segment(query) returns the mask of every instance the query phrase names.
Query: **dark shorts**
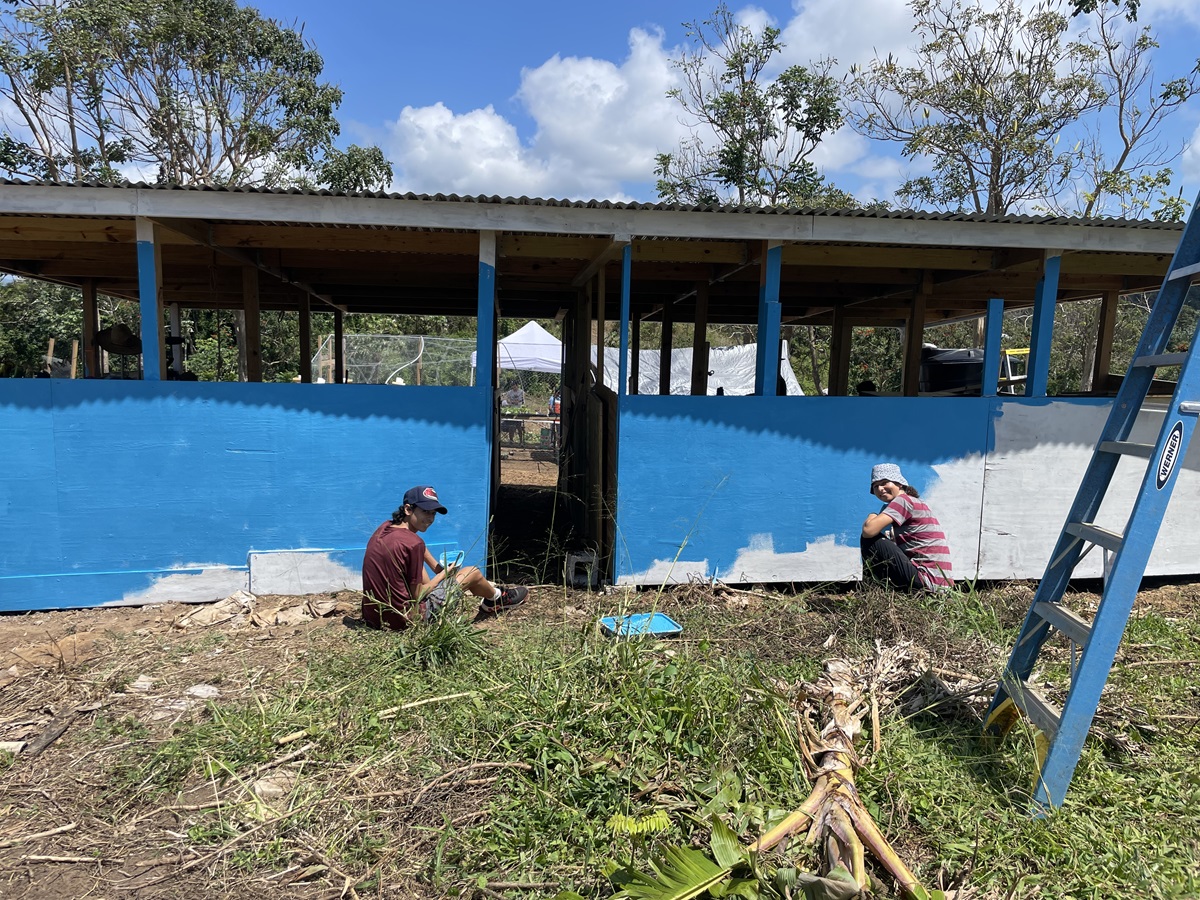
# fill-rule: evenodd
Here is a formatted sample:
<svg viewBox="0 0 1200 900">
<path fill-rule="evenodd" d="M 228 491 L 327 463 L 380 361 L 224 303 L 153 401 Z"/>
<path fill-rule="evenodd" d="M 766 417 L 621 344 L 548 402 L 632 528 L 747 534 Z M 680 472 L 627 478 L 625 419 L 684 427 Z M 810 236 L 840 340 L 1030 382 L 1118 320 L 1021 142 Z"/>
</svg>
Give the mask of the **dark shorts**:
<svg viewBox="0 0 1200 900">
<path fill-rule="evenodd" d="M 444 580 L 423 596 L 419 604 L 422 619 L 427 622 L 436 617 L 445 605 L 447 601 L 447 584 Z"/>
</svg>

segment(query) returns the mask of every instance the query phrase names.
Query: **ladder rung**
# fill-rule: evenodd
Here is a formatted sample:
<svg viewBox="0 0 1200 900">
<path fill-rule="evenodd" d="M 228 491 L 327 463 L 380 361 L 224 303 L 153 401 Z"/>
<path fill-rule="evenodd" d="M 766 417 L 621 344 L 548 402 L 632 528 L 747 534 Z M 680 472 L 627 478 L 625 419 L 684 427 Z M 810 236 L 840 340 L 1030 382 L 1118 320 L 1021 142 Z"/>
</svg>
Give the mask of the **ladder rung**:
<svg viewBox="0 0 1200 900">
<path fill-rule="evenodd" d="M 1114 552 L 1118 551 L 1123 543 L 1123 535 L 1089 523 L 1081 523 L 1071 522 L 1066 525 L 1065 530 L 1069 533 L 1089 542 Z"/>
<path fill-rule="evenodd" d="M 1195 263 L 1190 265 L 1172 270 L 1166 277 L 1166 281 L 1170 281 L 1188 277 L 1200 273 L 1200 263 Z"/>
<path fill-rule="evenodd" d="M 1123 441 L 1105 441 L 1100 443 L 1098 448 L 1100 452 L 1139 457 L 1148 459 L 1153 455 L 1154 445 Z"/>
<path fill-rule="evenodd" d="M 1025 683 L 1006 673 L 1001 682 L 1006 694 L 1011 698 L 1016 706 L 1046 737 L 1048 741 L 1053 741 L 1058 729 L 1061 718 L 1061 712 L 1059 708 L 1032 689 Z"/>
<path fill-rule="evenodd" d="M 1035 613 L 1081 648 L 1087 644 L 1091 631 L 1091 625 L 1072 611 L 1056 603 L 1040 602 L 1034 606 Z"/>
<path fill-rule="evenodd" d="M 1176 353 L 1170 353 L 1150 355 L 1138 357 L 1132 363 L 1132 367 L 1164 367 L 1184 364 L 1188 357 L 1188 352 L 1180 352 Z"/>
</svg>

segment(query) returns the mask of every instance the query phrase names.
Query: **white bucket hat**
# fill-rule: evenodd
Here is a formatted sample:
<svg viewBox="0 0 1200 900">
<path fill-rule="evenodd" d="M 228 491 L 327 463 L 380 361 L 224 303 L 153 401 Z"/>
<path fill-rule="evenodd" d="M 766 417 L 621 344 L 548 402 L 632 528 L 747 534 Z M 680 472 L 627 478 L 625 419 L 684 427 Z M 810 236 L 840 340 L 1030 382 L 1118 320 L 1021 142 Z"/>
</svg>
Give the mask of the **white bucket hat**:
<svg viewBox="0 0 1200 900">
<path fill-rule="evenodd" d="M 889 481 L 904 486 L 908 486 L 908 482 L 904 477 L 898 465 L 889 463 L 875 465 L 872 470 L 869 493 L 873 493 L 874 485 L 881 481 Z"/>
</svg>

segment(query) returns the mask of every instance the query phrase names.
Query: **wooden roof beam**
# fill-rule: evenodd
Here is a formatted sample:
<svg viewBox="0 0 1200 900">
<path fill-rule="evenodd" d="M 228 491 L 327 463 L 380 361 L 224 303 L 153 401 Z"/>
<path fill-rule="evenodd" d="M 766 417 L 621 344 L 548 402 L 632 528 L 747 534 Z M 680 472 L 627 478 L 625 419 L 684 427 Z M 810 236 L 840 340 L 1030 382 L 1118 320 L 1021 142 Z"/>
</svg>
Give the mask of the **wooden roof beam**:
<svg viewBox="0 0 1200 900">
<path fill-rule="evenodd" d="M 288 272 L 262 263 L 258 254 L 237 248 L 227 247 L 216 242 L 213 237 L 211 226 L 207 221 L 173 218 L 150 218 L 155 225 L 179 234 L 200 245 L 231 258 L 244 265 L 251 266 L 283 283 L 291 286 L 336 310 L 347 312 L 345 308 L 334 302 L 329 296 L 321 294 L 302 281 L 294 280 Z"/>
<path fill-rule="evenodd" d="M 614 234 L 608 244 L 600 253 L 593 257 L 589 263 L 573 277 L 570 283 L 571 287 L 578 289 L 582 287 L 595 276 L 597 272 L 610 262 L 615 260 L 622 254 L 625 247 L 630 245 L 632 237 L 628 234 Z"/>
</svg>

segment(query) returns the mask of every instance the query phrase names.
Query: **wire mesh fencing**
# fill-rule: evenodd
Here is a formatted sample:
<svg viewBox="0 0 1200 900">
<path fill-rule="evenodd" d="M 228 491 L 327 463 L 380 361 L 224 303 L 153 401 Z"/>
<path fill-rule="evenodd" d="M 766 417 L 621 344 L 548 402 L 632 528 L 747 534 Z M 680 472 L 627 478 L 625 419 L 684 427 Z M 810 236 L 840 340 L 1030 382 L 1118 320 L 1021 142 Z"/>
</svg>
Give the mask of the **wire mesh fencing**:
<svg viewBox="0 0 1200 900">
<path fill-rule="evenodd" d="M 372 384 L 466 386 L 474 383 L 474 373 L 470 357 L 475 348 L 475 340 L 454 338 L 402 335 L 348 334 L 343 336 L 345 379 L 349 383 Z M 331 382 L 335 380 L 335 358 L 334 335 L 326 335 L 311 360 L 313 382 Z"/>
</svg>

